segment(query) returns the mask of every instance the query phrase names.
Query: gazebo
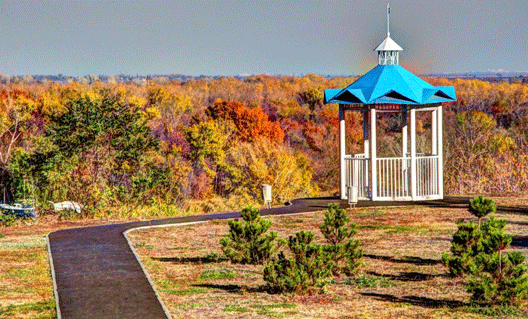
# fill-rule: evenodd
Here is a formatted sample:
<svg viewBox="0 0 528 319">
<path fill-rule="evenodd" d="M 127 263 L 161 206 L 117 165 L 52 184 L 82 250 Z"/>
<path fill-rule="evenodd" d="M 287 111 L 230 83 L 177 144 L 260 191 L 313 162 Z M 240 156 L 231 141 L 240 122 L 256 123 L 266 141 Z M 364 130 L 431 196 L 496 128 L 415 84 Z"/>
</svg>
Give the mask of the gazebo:
<svg viewBox="0 0 528 319">
<path fill-rule="evenodd" d="M 341 200 L 356 196 L 360 200 L 385 201 L 443 199 L 442 103 L 456 101 L 456 95 L 453 87 L 434 87 L 399 65 L 399 52 L 403 50 L 390 36 L 389 27 L 390 8 L 387 6 L 387 37 L 375 50 L 378 54 L 378 65 L 344 89 L 325 89 L 324 103 L 339 103 L 340 192 Z M 401 117 L 401 157 L 377 157 L 376 122 L 378 113 L 397 112 Z M 362 154 L 346 154 L 345 127 L 345 111 L 363 112 L 363 138 L 364 150 Z M 429 112 L 431 116 L 431 131 L 430 152 L 417 153 L 416 112 Z"/>
</svg>

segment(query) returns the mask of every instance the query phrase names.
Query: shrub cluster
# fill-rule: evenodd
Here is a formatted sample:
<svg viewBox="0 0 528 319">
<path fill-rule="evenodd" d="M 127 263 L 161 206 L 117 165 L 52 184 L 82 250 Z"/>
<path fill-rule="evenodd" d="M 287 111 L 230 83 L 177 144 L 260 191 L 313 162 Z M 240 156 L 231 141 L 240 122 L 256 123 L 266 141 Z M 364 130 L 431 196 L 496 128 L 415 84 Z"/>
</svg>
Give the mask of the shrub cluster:
<svg viewBox="0 0 528 319">
<path fill-rule="evenodd" d="M 343 209 L 339 209 L 337 203 L 329 206 L 320 229 L 326 241 L 326 244 L 313 244 L 314 233 L 310 231 L 300 231 L 290 236 L 288 240 L 276 240 L 277 232 L 266 234 L 272 223 L 261 218 L 257 208 L 245 208 L 241 214 L 244 222 L 236 220 L 229 222 L 230 232 L 219 241 L 225 254 L 232 262 L 240 263 L 265 264 L 264 271 L 264 278 L 272 292 L 290 292 L 303 293 L 312 288 L 324 289 L 327 279 L 333 275 L 337 276 L 343 273 L 347 275 L 353 274 L 361 264 L 362 252 L 358 241 L 353 239 L 355 232 L 355 225 L 350 220 Z M 279 252 L 275 257 L 271 257 L 275 250 L 287 243 L 288 250 Z"/>
<path fill-rule="evenodd" d="M 311 287 L 325 289 L 326 279 L 333 275 L 337 276 L 343 273 L 351 276 L 361 264 L 362 252 L 358 240 L 354 240 L 355 226 L 350 220 L 345 211 L 336 204 L 330 204 L 320 229 L 326 241 L 326 244 L 312 244 L 314 233 L 307 231 L 301 231 L 289 237 L 288 246 L 293 257 L 289 260 L 283 251 L 264 268 L 264 278 L 272 291 L 281 292 L 305 292 Z"/>
<path fill-rule="evenodd" d="M 442 259 L 452 275 L 461 276 L 469 276 L 469 282 L 465 289 L 472 294 L 471 299 L 473 303 L 492 305 L 517 305 L 519 301 L 528 297 L 528 278 L 524 255 L 519 252 L 504 252 L 511 244 L 511 237 L 504 232 L 507 220 L 499 220 L 491 216 L 488 221 L 481 223 L 481 218 L 497 210 L 493 200 L 479 196 L 472 200 L 468 210 L 478 218 L 478 224 L 474 221 L 465 222 L 457 221 L 458 230 L 453 236 L 451 248 L 451 256 L 446 253 L 442 253 Z"/>
</svg>

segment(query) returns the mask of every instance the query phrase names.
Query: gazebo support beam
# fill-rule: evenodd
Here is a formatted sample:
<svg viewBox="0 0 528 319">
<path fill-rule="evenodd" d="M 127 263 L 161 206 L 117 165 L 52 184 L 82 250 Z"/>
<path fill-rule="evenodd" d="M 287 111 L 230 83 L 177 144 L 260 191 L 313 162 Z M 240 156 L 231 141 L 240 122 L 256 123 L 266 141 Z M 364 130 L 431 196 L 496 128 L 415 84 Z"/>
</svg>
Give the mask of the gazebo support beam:
<svg viewBox="0 0 528 319">
<path fill-rule="evenodd" d="M 431 151 L 432 155 L 438 155 L 438 147 L 437 149 L 438 141 L 438 137 L 437 132 L 438 134 L 437 123 L 438 111 L 437 109 L 433 111 L 432 112 L 431 131 L 431 135 L 432 147 Z"/>
<path fill-rule="evenodd" d="M 339 145 L 340 167 L 340 199 L 346 199 L 346 163 L 345 159 L 346 153 L 345 128 L 346 128 L 345 123 L 344 106 L 340 104 L 339 107 Z"/>
<path fill-rule="evenodd" d="M 370 157 L 369 143 L 370 143 L 369 139 L 368 122 L 368 110 L 364 110 L 362 111 L 363 115 L 363 137 L 364 151 L 363 149 L 364 158 L 367 159 Z M 369 174 L 368 169 L 368 165 L 362 165 L 363 167 L 363 172 L 362 170 L 364 184 L 363 186 L 368 189 L 370 185 L 368 176 Z M 361 191 L 368 196 L 368 192 L 364 189 Z"/>
<path fill-rule="evenodd" d="M 411 194 L 412 200 L 416 200 L 417 194 L 417 183 L 416 150 L 416 109 L 410 109 L 410 115 L 411 137 L 410 135 L 411 143 Z"/>
<path fill-rule="evenodd" d="M 371 130 L 370 139 L 371 145 L 370 150 L 371 154 L 370 159 L 371 157 L 371 200 L 377 200 L 377 167 L 376 163 L 377 159 L 376 148 L 376 110 L 373 106 L 370 111 L 370 132 Z"/>
<path fill-rule="evenodd" d="M 402 162 L 402 170 L 401 175 L 402 181 L 403 193 L 407 194 L 409 190 L 408 181 L 408 167 L 409 169 L 408 163 L 405 159 L 407 158 L 408 148 L 408 114 L 406 109 L 402 113 L 402 158 L 404 159 Z"/>
<path fill-rule="evenodd" d="M 364 150 L 364 154 L 365 158 L 369 158 L 369 148 L 368 121 L 368 113 L 367 109 L 362 111 L 363 115 L 363 138 Z"/>
<path fill-rule="evenodd" d="M 443 122 L 442 107 L 441 105 L 437 107 L 436 116 L 437 114 L 437 137 L 438 145 L 437 143 L 438 153 L 438 188 L 441 199 L 443 199 L 444 192 L 443 185 L 443 128 Z"/>
<path fill-rule="evenodd" d="M 407 115 L 407 111 L 403 111 L 402 114 L 402 157 L 405 158 L 408 151 L 408 126 Z"/>
</svg>

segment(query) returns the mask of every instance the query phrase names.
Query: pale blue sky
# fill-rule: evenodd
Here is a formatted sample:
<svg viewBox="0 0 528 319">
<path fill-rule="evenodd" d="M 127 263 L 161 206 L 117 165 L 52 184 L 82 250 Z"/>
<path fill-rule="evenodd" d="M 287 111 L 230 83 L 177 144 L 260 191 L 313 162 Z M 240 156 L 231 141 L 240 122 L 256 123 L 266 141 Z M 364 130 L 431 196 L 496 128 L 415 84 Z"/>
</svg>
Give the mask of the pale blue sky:
<svg viewBox="0 0 528 319">
<path fill-rule="evenodd" d="M 377 63 L 373 50 L 386 36 L 386 0 L 319 0 L 249 0 L 245 1 L 225 0 L 54 0 L 0 0 L 0 74 L 52 74 L 81 75 L 90 74 L 138 74 L 235 75 L 245 73 L 290 74 L 295 73 L 342 74 L 363 74 Z M 404 48 L 400 64 L 417 73 L 448 72 L 459 72 L 494 69 L 503 69 L 511 71 L 528 71 L 528 0 L 425 0 L 421 1 L 395 0 L 391 2 L 391 37 Z"/>
</svg>

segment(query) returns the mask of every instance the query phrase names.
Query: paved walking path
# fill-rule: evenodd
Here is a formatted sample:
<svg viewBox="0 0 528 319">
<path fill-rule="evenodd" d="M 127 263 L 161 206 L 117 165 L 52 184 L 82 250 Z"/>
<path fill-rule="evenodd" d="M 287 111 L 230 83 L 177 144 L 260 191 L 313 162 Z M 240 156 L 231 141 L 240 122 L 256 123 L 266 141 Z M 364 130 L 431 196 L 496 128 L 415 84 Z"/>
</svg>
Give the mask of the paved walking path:
<svg viewBox="0 0 528 319">
<path fill-rule="evenodd" d="M 221 213 L 117 224 L 61 230 L 48 234 L 49 247 L 54 275 L 59 318 L 152 318 L 167 318 L 168 316 L 123 234 L 127 230 L 140 227 L 207 221 L 217 219 L 231 219 L 241 216 L 238 212 Z M 278 215 L 325 210 L 330 203 L 340 202 L 341 207 L 347 208 L 349 204 L 335 197 L 293 200 L 288 206 L 261 210 L 261 215 Z M 443 200 L 416 202 L 359 202 L 357 207 L 382 206 L 423 205 L 441 207 L 467 207 L 470 198 L 454 197 L 447 197 Z"/>
</svg>

